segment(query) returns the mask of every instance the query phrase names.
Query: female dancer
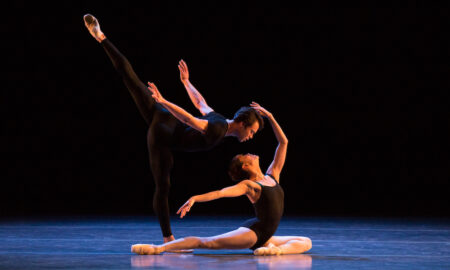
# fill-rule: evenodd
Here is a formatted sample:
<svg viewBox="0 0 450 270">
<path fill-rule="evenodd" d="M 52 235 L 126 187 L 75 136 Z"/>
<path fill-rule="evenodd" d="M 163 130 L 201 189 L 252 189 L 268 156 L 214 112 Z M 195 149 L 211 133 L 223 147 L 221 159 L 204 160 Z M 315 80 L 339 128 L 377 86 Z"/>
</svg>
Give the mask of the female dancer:
<svg viewBox="0 0 450 270">
<path fill-rule="evenodd" d="M 213 110 L 201 95 L 189 81 L 189 73 L 186 65 L 183 60 L 179 62 L 180 77 L 193 103 L 203 116 L 195 117 L 176 105 L 165 100 L 161 100 L 156 104 L 146 86 L 137 76 L 128 60 L 122 55 L 101 30 L 97 18 L 87 13 L 84 17 L 85 25 L 91 34 L 102 46 L 120 75 L 133 98 L 139 110 L 149 127 L 147 134 L 147 142 L 151 169 L 155 183 L 155 190 L 153 200 L 153 208 L 159 220 L 164 242 L 175 240 L 170 227 L 168 198 L 170 185 L 170 171 L 173 165 L 172 151 L 176 150 L 193 152 L 208 150 L 214 147 L 225 137 L 230 136 L 235 137 L 241 142 L 253 138 L 254 134 L 263 127 L 263 119 L 252 107 L 243 107 L 238 110 L 232 120 L 227 119 Z M 157 87 L 149 83 L 150 87 Z"/>
<path fill-rule="evenodd" d="M 264 175 L 259 165 L 259 156 L 250 154 L 238 155 L 233 158 L 230 166 L 229 173 L 232 179 L 240 182 L 233 186 L 204 194 L 191 197 L 177 212 L 182 219 L 196 202 L 204 202 L 226 197 L 235 197 L 246 195 L 255 208 L 256 218 L 246 221 L 239 229 L 223 234 L 210 237 L 187 237 L 160 245 L 136 244 L 131 247 L 131 251 L 138 254 L 159 254 L 166 251 L 201 248 L 206 249 L 238 249 L 251 248 L 255 255 L 272 255 L 302 253 L 308 251 L 312 246 L 311 240 L 307 237 L 293 236 L 273 236 L 278 226 L 282 215 L 284 203 L 284 193 L 279 183 L 280 174 L 285 161 L 288 141 L 282 130 L 270 112 L 265 109 L 255 102 L 250 105 L 269 120 L 279 144 L 276 150 L 274 159 Z M 163 99 L 156 87 L 150 88 L 156 101 Z"/>
</svg>

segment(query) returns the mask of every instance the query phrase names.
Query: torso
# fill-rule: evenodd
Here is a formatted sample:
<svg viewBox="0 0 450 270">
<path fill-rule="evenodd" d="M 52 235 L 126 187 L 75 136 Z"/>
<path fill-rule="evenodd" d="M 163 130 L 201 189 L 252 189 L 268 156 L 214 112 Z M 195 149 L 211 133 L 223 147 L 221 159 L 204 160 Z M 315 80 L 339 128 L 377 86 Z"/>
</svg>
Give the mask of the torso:
<svg viewBox="0 0 450 270">
<path fill-rule="evenodd" d="M 281 219 L 284 209 L 284 192 L 281 186 L 267 174 L 264 178 L 256 182 L 247 180 L 247 184 L 253 192 L 247 195 L 252 202 L 255 212 L 256 217 L 245 222 L 242 226 L 253 230 L 257 236 L 257 242 L 250 248 L 254 249 L 263 246 L 275 232 Z"/>
<path fill-rule="evenodd" d="M 224 137 L 226 133 L 228 128 L 228 124 L 225 117 L 213 111 L 199 118 L 202 119 L 208 120 L 208 125 L 204 134 L 180 122 L 177 126 L 175 130 L 174 137 L 172 145 L 172 149 L 177 150 L 192 152 L 209 150 L 218 144 Z"/>
</svg>

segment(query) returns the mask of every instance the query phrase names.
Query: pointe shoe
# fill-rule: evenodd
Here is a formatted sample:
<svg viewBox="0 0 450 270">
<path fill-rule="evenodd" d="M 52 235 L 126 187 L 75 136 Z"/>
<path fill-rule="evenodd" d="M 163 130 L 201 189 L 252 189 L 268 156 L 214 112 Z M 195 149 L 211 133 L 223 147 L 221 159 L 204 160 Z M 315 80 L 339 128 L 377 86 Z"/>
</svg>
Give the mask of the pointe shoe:
<svg viewBox="0 0 450 270">
<path fill-rule="evenodd" d="M 254 255 L 258 256 L 273 255 L 281 255 L 282 253 L 281 249 L 278 247 L 270 243 L 267 247 L 262 247 L 258 248 L 254 251 Z"/>
<path fill-rule="evenodd" d="M 150 244 L 151 245 L 145 244 L 136 244 L 131 246 L 131 252 L 141 255 L 155 255 L 160 254 L 155 246 Z"/>
<path fill-rule="evenodd" d="M 87 28 L 92 36 L 99 42 L 101 42 L 106 38 L 102 31 L 100 30 L 100 26 L 97 19 L 92 15 L 91 14 L 87 14 L 83 17 L 85 24 L 86 28 Z"/>
</svg>

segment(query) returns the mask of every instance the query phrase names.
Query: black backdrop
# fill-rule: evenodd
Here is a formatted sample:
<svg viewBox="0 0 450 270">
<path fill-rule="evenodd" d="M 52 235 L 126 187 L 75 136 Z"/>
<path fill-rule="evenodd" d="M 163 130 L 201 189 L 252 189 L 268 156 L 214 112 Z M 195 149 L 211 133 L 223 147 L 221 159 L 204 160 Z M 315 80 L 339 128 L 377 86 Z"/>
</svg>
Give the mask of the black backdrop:
<svg viewBox="0 0 450 270">
<path fill-rule="evenodd" d="M 449 28 L 447 9 L 410 7 L 377 9 L 365 8 L 298 7 L 272 4 L 271 6 L 227 3 L 202 6 L 185 2 L 162 5 L 151 2 L 139 6 L 127 1 L 119 4 L 100 5 L 90 2 L 68 3 L 51 6 L 17 4 L 18 14 L 7 14 L 6 38 L 3 42 L 4 62 L 8 64 L 1 99 L 1 216 L 57 214 L 152 214 L 153 180 L 149 169 L 146 145 L 146 127 L 129 95 L 99 44 L 89 35 L 83 24 L 82 16 L 89 12 L 98 18 L 106 35 L 131 61 L 142 80 L 155 82 L 165 98 L 197 114 L 179 80 L 177 61 L 183 58 L 189 66 L 192 82 L 215 110 L 230 118 L 240 106 L 256 100 L 273 113 L 290 140 L 287 159 L 281 179 L 286 195 L 286 213 L 293 215 L 342 215 L 449 216 L 447 200 L 449 185 Z M 230 137 L 212 151 L 196 153 L 175 153 L 170 202 L 173 212 L 190 196 L 231 185 L 226 173 L 229 160 L 237 153 L 255 153 L 260 155 L 262 168 L 266 168 L 271 160 L 277 142 L 268 124 L 253 140 L 241 144 Z M 253 211 L 244 197 L 200 204 L 194 209 L 193 214 L 249 214 Z"/>
</svg>

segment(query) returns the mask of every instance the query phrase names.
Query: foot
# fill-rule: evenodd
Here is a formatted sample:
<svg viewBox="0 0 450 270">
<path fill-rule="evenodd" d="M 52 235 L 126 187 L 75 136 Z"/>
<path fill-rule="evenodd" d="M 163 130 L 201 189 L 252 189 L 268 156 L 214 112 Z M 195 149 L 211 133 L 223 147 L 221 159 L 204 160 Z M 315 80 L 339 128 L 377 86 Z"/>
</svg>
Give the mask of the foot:
<svg viewBox="0 0 450 270">
<path fill-rule="evenodd" d="M 273 255 L 281 255 L 282 253 L 281 249 L 271 243 L 266 247 L 262 247 L 258 248 L 254 251 L 254 255 L 258 256 Z"/>
<path fill-rule="evenodd" d="M 136 244 L 131 246 L 131 252 L 141 255 L 154 255 L 159 254 L 161 253 L 161 249 L 157 246 L 150 244 Z"/>
<path fill-rule="evenodd" d="M 100 27 L 98 21 L 95 17 L 90 14 L 86 14 L 83 18 L 85 23 L 86 28 L 88 29 L 90 33 L 98 42 L 102 42 L 106 37 L 100 29 Z"/>
</svg>

